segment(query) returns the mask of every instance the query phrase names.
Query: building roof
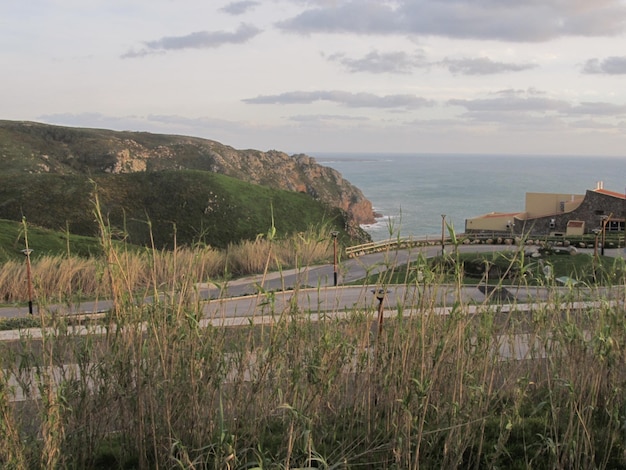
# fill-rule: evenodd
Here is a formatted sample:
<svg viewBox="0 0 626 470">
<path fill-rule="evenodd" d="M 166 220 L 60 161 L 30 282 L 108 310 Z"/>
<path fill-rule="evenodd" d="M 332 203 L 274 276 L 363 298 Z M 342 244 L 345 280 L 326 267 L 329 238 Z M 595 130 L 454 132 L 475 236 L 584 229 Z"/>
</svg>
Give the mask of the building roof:
<svg viewBox="0 0 626 470">
<path fill-rule="evenodd" d="M 602 188 L 598 188 L 593 190 L 594 192 L 614 197 L 622 199 L 626 199 L 626 195 L 624 193 L 620 193 L 613 191 L 607 190 Z"/>
</svg>

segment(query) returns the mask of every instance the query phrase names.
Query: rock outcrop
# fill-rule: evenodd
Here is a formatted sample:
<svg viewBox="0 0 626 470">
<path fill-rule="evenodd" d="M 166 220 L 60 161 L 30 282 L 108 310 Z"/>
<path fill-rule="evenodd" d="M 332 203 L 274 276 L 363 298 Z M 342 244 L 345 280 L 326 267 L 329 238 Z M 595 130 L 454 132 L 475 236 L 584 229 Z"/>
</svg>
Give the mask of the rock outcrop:
<svg viewBox="0 0 626 470">
<path fill-rule="evenodd" d="M 126 173 L 181 169 L 203 170 L 223 174 L 256 184 L 304 193 L 333 207 L 338 207 L 347 213 L 351 225 L 374 223 L 374 214 L 371 203 L 359 189 L 343 178 L 338 171 L 318 164 L 314 158 L 302 154 L 291 155 L 278 151 L 239 150 L 212 140 L 191 137 L 134 132 L 123 132 L 95 129 L 72 128 L 28 122 L 0 121 L 0 158 L 7 160 L 21 157 L 20 171 L 59 173 L 63 174 Z M 2 142 L 18 142 L 28 155 L 15 156 L 15 145 Z"/>
</svg>

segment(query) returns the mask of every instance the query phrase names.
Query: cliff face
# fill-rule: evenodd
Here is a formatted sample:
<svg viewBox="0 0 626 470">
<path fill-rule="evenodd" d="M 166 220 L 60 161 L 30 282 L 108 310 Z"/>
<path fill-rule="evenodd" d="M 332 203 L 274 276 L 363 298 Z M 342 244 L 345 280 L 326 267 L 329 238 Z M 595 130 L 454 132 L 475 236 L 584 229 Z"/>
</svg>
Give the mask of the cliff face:
<svg viewBox="0 0 626 470">
<path fill-rule="evenodd" d="M 365 198 L 361 191 L 342 177 L 336 170 L 320 165 L 312 158 L 305 155 L 290 155 L 277 151 L 238 150 L 215 141 L 191 137 L 93 129 L 80 129 L 25 122 L 0 121 L 0 163 L 11 171 L 27 171 L 33 173 L 89 174 L 106 172 L 115 174 L 178 169 L 189 169 L 215 172 L 260 185 L 304 193 L 331 206 L 340 208 L 346 212 L 351 225 L 374 223 L 374 215 L 371 202 Z"/>
<path fill-rule="evenodd" d="M 214 149 L 212 155 L 214 162 L 213 171 L 254 183 L 307 194 L 332 206 L 340 208 L 348 213 L 351 221 L 357 224 L 374 223 L 374 214 L 371 202 L 367 200 L 360 190 L 342 177 L 338 171 L 318 164 L 314 158 L 302 154 L 290 156 L 282 152 L 275 151 L 263 152 L 251 150 L 237 150 L 219 145 L 218 149 Z"/>
</svg>

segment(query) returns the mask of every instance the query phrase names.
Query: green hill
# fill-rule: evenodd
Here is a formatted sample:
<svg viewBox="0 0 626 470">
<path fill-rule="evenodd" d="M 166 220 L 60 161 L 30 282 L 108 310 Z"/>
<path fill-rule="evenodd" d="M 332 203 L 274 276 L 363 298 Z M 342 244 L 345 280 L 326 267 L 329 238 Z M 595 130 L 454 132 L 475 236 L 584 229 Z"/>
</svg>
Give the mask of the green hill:
<svg viewBox="0 0 626 470">
<path fill-rule="evenodd" d="M 275 151 L 237 150 L 214 141 L 192 137 L 65 127 L 28 122 L 0 121 L 0 218 L 16 221 L 26 217 L 29 223 L 42 227 L 88 236 L 96 234 L 94 203 L 97 194 L 104 214 L 115 228 L 126 234 L 130 243 L 145 244 L 150 241 L 150 223 L 155 242 L 160 247 L 170 246 L 175 238 L 180 245 L 200 242 L 220 247 L 242 239 L 251 239 L 268 230 L 272 223 L 272 210 L 277 233 L 285 235 L 303 230 L 312 225 L 328 224 L 358 241 L 369 238 L 358 224 L 373 221 L 371 205 L 358 189 L 345 180 L 335 170 L 320 165 L 305 155 L 289 155 Z"/>
<path fill-rule="evenodd" d="M 150 244 L 150 230 L 158 247 L 171 246 L 175 238 L 179 244 L 203 243 L 224 248 L 229 242 L 244 239 L 253 239 L 260 233 L 266 233 L 272 224 L 272 211 L 278 234 L 288 234 L 304 230 L 311 225 L 329 224 L 342 230 L 346 223 L 345 214 L 305 195 L 251 184 L 219 174 L 199 171 L 184 170 L 113 175 L 97 175 L 87 178 L 80 175 L 43 174 L 0 176 L 0 218 L 18 221 L 24 216 L 29 223 L 61 231 L 68 229 L 73 234 L 92 236 L 98 233 L 94 212 L 94 203 L 97 194 L 102 212 L 112 225 L 125 233 L 130 243 L 142 245 Z"/>
<path fill-rule="evenodd" d="M 244 181 L 273 188 L 304 193 L 316 200 L 345 211 L 352 225 L 373 222 L 374 218 L 371 202 L 366 199 L 360 190 L 348 182 L 334 169 L 320 165 L 312 158 L 305 155 L 290 155 L 277 151 L 239 150 L 212 140 L 183 136 L 154 134 L 143 132 L 123 132 L 100 129 L 73 128 L 29 122 L 0 121 L 0 169 L 3 174 L 48 174 L 82 175 L 140 173 L 173 170 L 199 170 L 226 175 Z"/>
<path fill-rule="evenodd" d="M 55 231 L 29 225 L 28 230 L 29 243 L 31 247 L 37 247 L 32 256 L 36 258 L 46 255 L 64 255 L 68 253 L 77 256 L 87 257 L 101 253 L 101 245 L 98 238 L 75 235 L 70 235 L 68 240 L 67 232 Z M 22 252 L 24 248 L 23 226 L 21 222 L 0 219 L 0 263 L 13 259 L 23 259 L 24 256 Z"/>
</svg>

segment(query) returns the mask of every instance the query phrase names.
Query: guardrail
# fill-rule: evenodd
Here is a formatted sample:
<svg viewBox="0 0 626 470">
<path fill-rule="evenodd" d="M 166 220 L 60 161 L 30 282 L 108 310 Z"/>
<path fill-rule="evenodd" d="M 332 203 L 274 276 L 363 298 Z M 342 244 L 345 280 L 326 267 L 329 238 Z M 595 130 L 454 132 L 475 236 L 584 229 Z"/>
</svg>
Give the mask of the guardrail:
<svg viewBox="0 0 626 470">
<path fill-rule="evenodd" d="M 396 238 L 373 242 L 370 242 L 345 248 L 346 255 L 350 258 L 370 253 L 380 252 L 388 250 L 409 248 L 419 246 L 434 245 L 441 244 L 441 238 L 437 238 L 432 236 L 427 237 L 410 237 Z M 445 237 L 444 242 L 445 244 L 449 239 Z"/>
<path fill-rule="evenodd" d="M 428 246 L 441 245 L 443 238 L 432 235 L 423 237 L 409 237 L 395 238 L 346 247 L 345 252 L 349 258 L 382 251 L 412 248 L 420 246 Z M 458 242 L 464 244 L 516 244 L 520 242 L 519 235 L 513 236 L 509 233 L 496 232 L 488 233 L 460 234 L 456 235 Z M 590 236 L 570 240 L 559 237 L 536 236 L 527 238 L 524 243 L 538 245 L 549 244 L 558 247 L 594 248 L 594 238 Z M 613 240 L 607 240 L 607 248 L 623 248 L 625 243 L 624 237 L 618 237 Z M 445 237 L 442 243 L 449 244 L 451 238 Z"/>
</svg>

